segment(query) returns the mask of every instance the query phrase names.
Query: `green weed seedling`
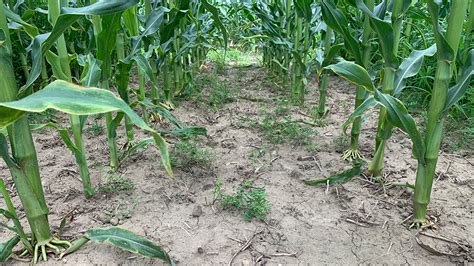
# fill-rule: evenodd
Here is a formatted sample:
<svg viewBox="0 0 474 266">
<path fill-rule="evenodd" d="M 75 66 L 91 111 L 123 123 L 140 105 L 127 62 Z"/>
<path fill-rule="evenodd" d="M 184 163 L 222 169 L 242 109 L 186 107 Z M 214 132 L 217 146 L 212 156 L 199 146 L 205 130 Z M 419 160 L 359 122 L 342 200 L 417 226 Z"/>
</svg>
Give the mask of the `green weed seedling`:
<svg viewBox="0 0 474 266">
<path fill-rule="evenodd" d="M 102 134 L 103 134 L 104 130 L 104 126 L 101 125 L 97 123 L 94 123 L 89 127 L 85 130 L 89 133 L 94 136 L 98 136 Z"/>
<path fill-rule="evenodd" d="M 182 140 L 176 144 L 170 155 L 171 165 L 174 167 L 184 170 L 188 170 L 193 167 L 199 167 L 205 169 L 209 169 L 212 165 L 213 157 L 211 153 L 206 149 L 201 147 L 193 140 Z"/>
<path fill-rule="evenodd" d="M 227 195 L 222 193 L 222 182 L 220 181 L 216 182 L 216 186 L 214 192 L 214 197 L 220 200 L 221 205 L 224 210 L 233 209 L 237 210 L 242 213 L 244 219 L 249 222 L 254 218 L 263 222 L 266 218 L 271 209 L 271 205 L 267 199 L 267 194 L 264 188 L 258 188 L 253 186 L 253 180 L 247 179 L 242 182 L 242 183 L 237 191 L 232 195 Z"/>
<path fill-rule="evenodd" d="M 107 193 L 111 193 L 121 191 L 130 191 L 136 188 L 135 187 L 135 186 L 131 179 L 127 177 L 121 175 L 115 174 L 110 174 L 105 176 L 105 183 L 99 185 L 98 190 L 101 192 Z"/>
<path fill-rule="evenodd" d="M 313 145 L 313 141 L 311 139 L 316 133 L 312 128 L 308 127 L 301 126 L 297 121 L 279 121 L 275 116 L 271 115 L 266 115 L 261 124 L 260 127 L 264 134 L 264 137 L 270 142 L 274 144 L 279 144 L 288 143 L 295 146 L 302 146 Z"/>
<path fill-rule="evenodd" d="M 209 105 L 215 110 L 217 110 L 223 108 L 225 104 L 230 103 L 235 101 L 237 97 L 235 88 L 230 88 L 224 84 L 219 83 L 212 89 L 209 95 Z"/>
</svg>

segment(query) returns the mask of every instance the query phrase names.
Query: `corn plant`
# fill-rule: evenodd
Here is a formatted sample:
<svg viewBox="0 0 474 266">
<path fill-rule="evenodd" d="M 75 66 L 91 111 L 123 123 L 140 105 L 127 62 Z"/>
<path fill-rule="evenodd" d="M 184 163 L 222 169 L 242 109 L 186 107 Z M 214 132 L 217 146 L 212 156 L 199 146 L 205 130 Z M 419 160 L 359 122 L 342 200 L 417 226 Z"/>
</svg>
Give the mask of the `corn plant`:
<svg viewBox="0 0 474 266">
<path fill-rule="evenodd" d="M 371 38 L 373 30 L 370 25 L 369 16 L 365 13 L 364 19 L 362 35 L 360 39 L 355 38 L 353 33 L 357 31 L 352 28 L 348 27 L 349 23 L 346 14 L 338 9 L 334 2 L 331 1 L 321 0 L 322 15 L 325 23 L 335 31 L 341 35 L 344 41 L 345 48 L 359 65 L 369 68 L 371 57 Z M 353 159 L 357 160 L 362 158 L 358 147 L 359 143 L 360 129 L 362 121 L 359 117 L 352 122 L 350 148 L 342 154 L 344 159 Z M 364 102 L 367 93 L 364 87 L 359 86 L 356 90 L 355 102 L 354 107 L 356 109 Z M 365 5 L 370 12 L 374 9 L 374 0 L 366 0 Z M 320 102 L 319 113 L 322 113 L 324 100 Z M 326 92 L 323 89 L 321 97 L 325 97 Z"/>
<path fill-rule="evenodd" d="M 418 160 L 418 165 L 414 189 L 413 208 L 414 218 L 412 226 L 419 227 L 427 223 L 426 215 L 431 193 L 441 141 L 443 137 L 443 124 L 446 113 L 463 95 L 469 86 L 471 78 L 474 72 L 474 49 L 469 50 L 469 56 L 454 86 L 449 87 L 453 77 L 454 64 L 460 44 L 462 28 L 468 7 L 468 1 L 453 1 L 447 17 L 446 32 L 442 30 L 439 18 L 441 3 L 434 1 L 428 1 L 427 5 L 431 17 L 436 43 L 437 68 L 433 86 L 433 91 L 427 116 L 428 120 L 423 134 L 417 127 L 414 118 L 410 115 L 402 102 L 390 94 L 376 88 L 368 72 L 360 65 L 345 61 L 326 67 L 339 75 L 358 85 L 367 89 L 372 95 L 351 115 L 348 122 L 360 116 L 370 108 L 376 105 L 382 105 L 386 111 L 387 122 L 391 126 L 397 127 L 407 133 L 413 143 L 413 155 Z M 412 70 L 417 68 L 413 66 Z M 413 73 L 412 71 L 406 73 Z"/>
</svg>

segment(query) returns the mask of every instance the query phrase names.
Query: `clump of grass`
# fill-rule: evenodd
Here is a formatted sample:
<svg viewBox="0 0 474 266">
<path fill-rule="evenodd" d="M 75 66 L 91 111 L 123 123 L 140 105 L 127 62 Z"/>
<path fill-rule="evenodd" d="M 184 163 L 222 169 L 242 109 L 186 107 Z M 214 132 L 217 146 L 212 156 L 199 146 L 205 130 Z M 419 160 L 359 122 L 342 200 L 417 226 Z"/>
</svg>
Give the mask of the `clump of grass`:
<svg viewBox="0 0 474 266">
<path fill-rule="evenodd" d="M 111 193 L 119 191 L 128 191 L 132 190 L 136 187 L 130 178 L 120 175 L 116 174 L 105 175 L 105 183 L 99 185 L 98 188 L 99 192 Z"/>
<path fill-rule="evenodd" d="M 196 89 L 194 94 L 187 97 L 188 98 L 194 98 L 195 102 L 204 107 L 212 106 L 210 107 L 216 110 L 223 108 L 225 104 L 233 102 L 237 99 L 237 87 L 228 87 L 225 81 L 221 81 L 216 73 L 208 73 L 199 76 L 196 80 Z M 201 92 L 202 92 L 206 87 L 210 93 L 204 98 Z"/>
<path fill-rule="evenodd" d="M 246 115 L 241 115 L 243 116 L 239 116 L 236 125 L 239 128 L 258 128 L 259 126 L 259 122 L 256 120 Z"/>
<path fill-rule="evenodd" d="M 283 116 L 288 115 L 291 109 L 290 108 L 290 101 L 287 99 L 280 99 L 282 100 L 278 100 L 276 109 L 275 110 L 275 114 L 279 116 Z"/>
<path fill-rule="evenodd" d="M 332 142 L 335 151 L 339 153 L 343 153 L 349 146 L 350 141 L 349 136 L 345 135 L 346 134 L 342 134 L 338 136 L 332 141 Z"/>
<path fill-rule="evenodd" d="M 264 188 L 259 188 L 253 187 L 253 180 L 247 179 L 242 182 L 242 183 L 237 191 L 232 195 L 222 194 L 222 181 L 218 180 L 214 190 L 214 195 L 215 199 L 219 199 L 221 205 L 224 210 L 229 209 L 234 209 L 238 210 L 242 213 L 244 220 L 250 222 L 254 218 L 263 222 L 271 209 L 271 205 L 267 198 L 267 194 Z"/>
<path fill-rule="evenodd" d="M 311 138 L 313 136 L 316 134 L 315 130 L 309 127 L 305 126 L 301 126 L 299 122 L 295 121 L 278 121 L 275 116 L 271 115 L 266 115 L 262 122 L 260 126 L 264 134 L 265 138 L 269 141 L 274 144 L 280 144 L 287 143 L 291 144 L 295 146 L 305 146 L 314 144 Z"/>
<path fill-rule="evenodd" d="M 209 104 L 213 109 L 217 110 L 223 108 L 224 105 L 235 101 L 237 97 L 236 95 L 235 88 L 230 88 L 224 84 L 217 84 L 211 91 L 208 98 L 209 98 Z"/>
<path fill-rule="evenodd" d="M 184 170 L 188 170 L 194 167 L 199 167 L 205 169 L 211 168 L 213 158 L 212 154 L 206 149 L 201 147 L 193 140 L 186 139 L 179 142 L 175 145 L 170 155 L 171 165 L 174 167 Z"/>
</svg>

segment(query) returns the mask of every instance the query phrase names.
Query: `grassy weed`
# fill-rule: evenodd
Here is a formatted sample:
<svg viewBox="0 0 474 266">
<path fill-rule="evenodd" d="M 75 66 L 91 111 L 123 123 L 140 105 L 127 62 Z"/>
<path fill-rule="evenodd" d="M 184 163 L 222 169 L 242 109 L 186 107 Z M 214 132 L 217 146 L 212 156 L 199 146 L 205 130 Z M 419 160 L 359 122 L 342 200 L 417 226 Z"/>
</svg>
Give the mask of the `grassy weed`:
<svg viewBox="0 0 474 266">
<path fill-rule="evenodd" d="M 271 205 L 267 198 L 267 194 L 264 188 L 259 188 L 253 187 L 253 181 L 249 179 L 245 179 L 236 192 L 231 195 L 223 194 L 222 191 L 222 181 L 216 182 L 214 193 L 214 197 L 218 199 L 221 205 L 224 210 L 237 210 L 242 213 L 244 219 L 249 222 L 255 219 L 262 221 L 266 220 L 266 217 L 271 209 Z"/>
</svg>

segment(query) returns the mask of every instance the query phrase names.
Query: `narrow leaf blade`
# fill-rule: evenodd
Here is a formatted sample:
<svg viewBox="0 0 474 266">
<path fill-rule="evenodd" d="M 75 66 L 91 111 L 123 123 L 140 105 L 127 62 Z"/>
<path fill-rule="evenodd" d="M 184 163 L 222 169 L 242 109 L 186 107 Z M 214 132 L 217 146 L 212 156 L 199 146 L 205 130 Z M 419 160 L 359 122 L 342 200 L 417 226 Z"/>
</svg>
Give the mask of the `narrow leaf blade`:
<svg viewBox="0 0 474 266">
<path fill-rule="evenodd" d="M 127 230 L 119 228 L 114 227 L 112 228 L 96 228 L 90 229 L 86 232 L 85 236 L 89 239 L 96 242 L 101 243 L 107 243 L 119 248 L 126 250 L 130 252 L 142 255 L 148 257 L 157 258 L 169 263 L 173 264 L 171 259 L 167 252 L 157 245 L 143 237 L 137 235 Z"/>
</svg>

